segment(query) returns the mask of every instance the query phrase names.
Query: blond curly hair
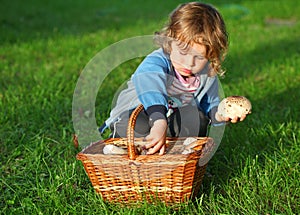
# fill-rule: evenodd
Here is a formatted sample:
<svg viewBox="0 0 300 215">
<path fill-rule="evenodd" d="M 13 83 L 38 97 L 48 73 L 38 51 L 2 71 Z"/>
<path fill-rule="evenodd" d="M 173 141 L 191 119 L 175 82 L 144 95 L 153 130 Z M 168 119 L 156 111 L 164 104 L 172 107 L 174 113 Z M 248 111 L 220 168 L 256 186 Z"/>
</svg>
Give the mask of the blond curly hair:
<svg viewBox="0 0 300 215">
<path fill-rule="evenodd" d="M 209 76 L 213 76 L 217 74 L 221 75 L 225 74 L 221 67 L 221 65 L 225 57 L 228 47 L 228 36 L 224 20 L 220 14 L 213 6 L 198 2 L 192 2 L 186 3 L 180 5 L 170 14 L 169 21 L 165 27 L 161 31 L 156 33 L 155 41 L 163 48 L 166 53 L 170 53 L 172 40 L 180 41 L 185 47 L 195 44 L 193 43 L 204 45 L 206 48 L 206 58 L 211 62 L 211 71 L 209 72 Z"/>
</svg>

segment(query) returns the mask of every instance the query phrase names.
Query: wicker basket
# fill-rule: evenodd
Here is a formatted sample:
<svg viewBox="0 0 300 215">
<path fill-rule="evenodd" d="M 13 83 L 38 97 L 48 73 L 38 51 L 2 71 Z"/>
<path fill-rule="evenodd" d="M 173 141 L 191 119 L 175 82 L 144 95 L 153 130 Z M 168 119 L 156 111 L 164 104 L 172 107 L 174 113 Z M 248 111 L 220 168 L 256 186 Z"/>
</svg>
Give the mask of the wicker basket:
<svg viewBox="0 0 300 215">
<path fill-rule="evenodd" d="M 92 184 L 96 191 L 101 194 L 104 200 L 110 202 L 130 204 L 145 200 L 149 202 L 162 201 L 168 204 L 181 203 L 190 199 L 198 193 L 205 171 L 206 165 L 202 166 L 198 166 L 198 161 L 204 151 L 208 152 L 213 144 L 212 139 L 207 137 L 203 138 L 197 138 L 197 150 L 188 154 L 184 154 L 178 153 L 179 149 L 183 147 L 183 142 L 186 138 L 166 138 L 167 151 L 165 155 L 136 155 L 135 146 L 143 139 L 139 138 L 134 138 L 134 127 L 137 116 L 143 108 L 141 104 L 132 114 L 130 118 L 127 133 L 127 138 L 112 138 L 93 143 L 87 147 L 77 155 L 77 159 L 81 160 Z M 120 146 L 126 146 L 128 150 L 128 155 L 103 155 L 102 150 L 106 144 L 114 144 Z"/>
</svg>

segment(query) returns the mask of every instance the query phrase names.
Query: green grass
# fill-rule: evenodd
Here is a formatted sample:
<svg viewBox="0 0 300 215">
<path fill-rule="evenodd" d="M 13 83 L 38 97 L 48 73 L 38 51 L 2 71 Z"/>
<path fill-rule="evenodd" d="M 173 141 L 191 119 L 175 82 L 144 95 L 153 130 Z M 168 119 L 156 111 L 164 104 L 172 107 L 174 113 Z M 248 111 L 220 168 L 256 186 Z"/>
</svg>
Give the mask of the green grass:
<svg viewBox="0 0 300 215">
<path fill-rule="evenodd" d="M 230 36 L 230 49 L 224 65 L 228 74 L 221 81 L 226 95 L 245 95 L 252 101 L 253 113 L 242 123 L 227 126 L 221 145 L 209 165 L 199 196 L 196 201 L 185 204 L 176 209 L 162 205 L 154 205 L 142 204 L 138 207 L 120 209 L 116 206 L 102 201 L 100 196 L 95 193 L 81 164 L 75 157 L 78 151 L 73 146 L 72 103 L 73 93 L 80 73 L 91 58 L 102 49 L 120 40 L 139 35 L 148 35 L 161 28 L 168 14 L 180 1 L 117 1 L 57 1 L 42 2 L 34 0 L 13 2 L 2 0 L 0 10 L 0 160 L 1 164 L 0 183 L 0 214 L 299 214 L 300 196 L 299 184 L 300 170 L 299 164 L 300 150 L 300 71 L 300 5 L 293 0 L 269 1 L 212 1 L 224 16 Z M 97 98 L 96 115 L 98 123 L 102 122 L 108 114 L 114 92 L 130 75 L 141 59 L 136 59 L 123 64 L 110 74 Z"/>
</svg>

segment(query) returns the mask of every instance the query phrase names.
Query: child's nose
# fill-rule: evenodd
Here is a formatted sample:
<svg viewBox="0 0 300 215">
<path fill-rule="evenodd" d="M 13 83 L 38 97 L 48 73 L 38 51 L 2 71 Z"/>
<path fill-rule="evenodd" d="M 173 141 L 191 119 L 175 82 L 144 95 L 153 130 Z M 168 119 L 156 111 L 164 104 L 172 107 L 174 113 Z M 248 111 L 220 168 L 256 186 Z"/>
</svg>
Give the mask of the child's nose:
<svg viewBox="0 0 300 215">
<path fill-rule="evenodd" d="M 192 67 L 194 66 L 195 62 L 194 56 L 192 55 L 187 55 L 187 59 L 186 60 L 187 66 Z"/>
</svg>

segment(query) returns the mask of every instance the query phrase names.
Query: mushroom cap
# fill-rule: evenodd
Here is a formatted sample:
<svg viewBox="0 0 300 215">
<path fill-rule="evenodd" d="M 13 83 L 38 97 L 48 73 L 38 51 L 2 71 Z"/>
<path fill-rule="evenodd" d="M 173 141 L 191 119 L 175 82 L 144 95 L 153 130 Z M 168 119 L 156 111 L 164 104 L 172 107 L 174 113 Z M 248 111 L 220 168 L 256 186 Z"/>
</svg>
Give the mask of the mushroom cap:
<svg viewBox="0 0 300 215">
<path fill-rule="evenodd" d="M 114 155 L 121 154 L 119 155 L 123 154 L 127 154 L 127 151 L 124 149 L 120 147 L 118 147 L 114 145 L 105 145 L 103 149 L 103 154 L 109 155 L 110 154 Z"/>
<path fill-rule="evenodd" d="M 218 107 L 218 113 L 222 116 L 231 118 L 240 117 L 245 114 L 250 114 L 252 109 L 252 107 L 251 103 L 246 97 L 242 96 L 230 96 L 228 97 L 223 99 L 220 103 Z"/>
</svg>

